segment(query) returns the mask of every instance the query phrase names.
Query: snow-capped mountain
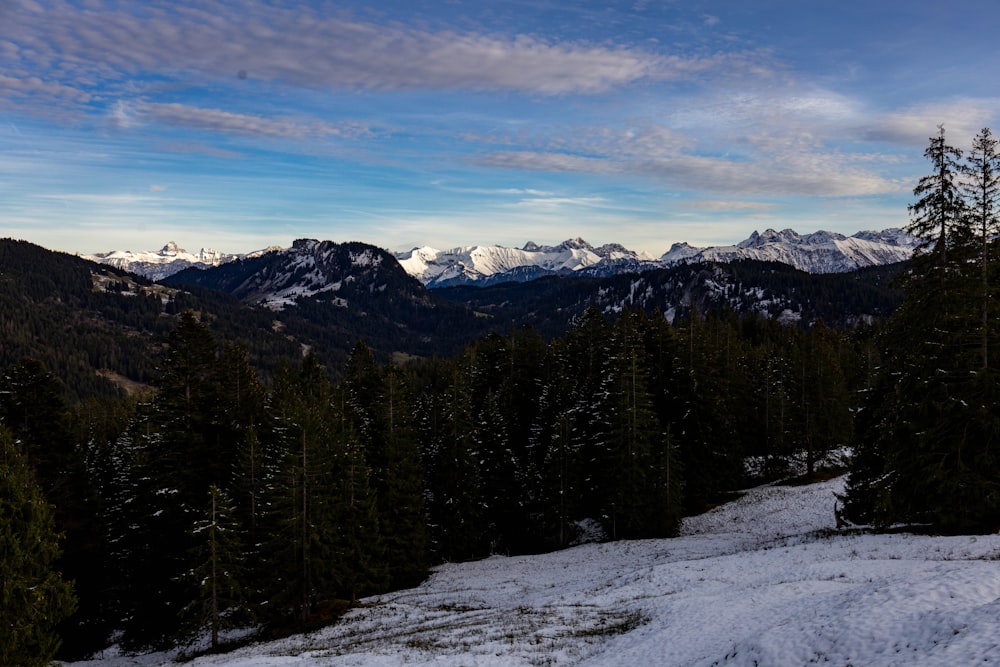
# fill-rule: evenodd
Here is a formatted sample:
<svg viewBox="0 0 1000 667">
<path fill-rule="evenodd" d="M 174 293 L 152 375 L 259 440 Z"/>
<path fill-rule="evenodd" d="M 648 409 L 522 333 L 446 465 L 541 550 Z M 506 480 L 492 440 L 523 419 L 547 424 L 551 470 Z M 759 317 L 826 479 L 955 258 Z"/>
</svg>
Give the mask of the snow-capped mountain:
<svg viewBox="0 0 1000 667">
<path fill-rule="evenodd" d="M 289 249 L 282 249 L 224 264 L 205 271 L 190 269 L 175 274 L 165 281 L 169 284 L 198 284 L 227 292 L 246 302 L 264 305 L 274 310 L 280 310 L 297 302 L 299 298 L 317 297 L 343 308 L 359 298 L 366 301 L 374 294 L 385 292 L 390 285 L 396 290 L 412 295 L 420 286 L 402 271 L 389 253 L 374 246 L 360 243 L 338 243 L 299 238 Z"/>
<path fill-rule="evenodd" d="M 418 248 L 394 255 L 406 271 L 429 287 L 436 287 L 472 283 L 488 284 L 502 280 L 515 280 L 521 282 L 552 274 L 568 274 L 609 262 L 651 262 L 655 258 L 631 251 L 618 244 L 610 244 L 595 248 L 582 239 L 575 238 L 554 246 L 540 246 L 532 242 L 519 249 L 500 246 L 468 246 L 443 251 L 428 247 Z"/>
<path fill-rule="evenodd" d="M 605 276 L 667 267 L 683 263 L 706 261 L 728 262 L 743 259 L 781 262 L 810 273 L 838 273 L 871 266 L 890 264 L 908 259 L 917 243 L 915 239 L 901 230 L 863 231 L 849 237 L 824 230 L 802 236 L 789 228 L 780 232 L 768 228 L 762 233 L 755 232 L 747 239 L 736 245 L 698 248 L 685 243 L 677 243 L 659 259 L 629 250 L 616 243 L 595 248 L 581 239 L 573 239 L 556 246 L 539 246 L 531 242 L 519 249 L 500 246 L 472 246 L 443 251 L 425 247 L 394 255 L 405 270 L 430 288 L 471 283 L 484 285 L 507 281 L 523 282 L 547 275 L 568 275 Z"/>
<path fill-rule="evenodd" d="M 215 266 L 246 257 L 257 256 L 275 248 L 271 248 L 245 255 L 226 253 L 212 249 L 202 248 L 198 253 L 190 253 L 171 241 L 157 251 L 112 251 L 90 255 L 81 255 L 84 259 L 108 265 L 156 280 L 162 279 L 189 267 L 204 268 Z"/>
<path fill-rule="evenodd" d="M 870 266 L 891 264 L 909 259 L 918 241 L 902 230 L 893 228 L 881 231 L 861 231 L 849 237 L 824 230 L 802 236 L 789 228 L 779 232 L 772 229 L 759 233 L 755 231 L 749 238 L 736 245 L 696 248 L 684 243 L 676 244 L 659 259 L 665 266 L 685 262 L 709 261 L 726 262 L 742 259 L 780 262 L 810 273 L 839 273 Z"/>
</svg>

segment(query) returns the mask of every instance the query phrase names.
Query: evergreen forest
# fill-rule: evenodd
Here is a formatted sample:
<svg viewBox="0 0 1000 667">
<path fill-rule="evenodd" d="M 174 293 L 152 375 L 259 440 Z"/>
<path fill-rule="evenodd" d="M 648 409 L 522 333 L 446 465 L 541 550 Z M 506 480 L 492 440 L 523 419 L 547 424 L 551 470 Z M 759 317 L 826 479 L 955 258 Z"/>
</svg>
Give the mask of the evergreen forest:
<svg viewBox="0 0 1000 667">
<path fill-rule="evenodd" d="M 905 299 L 892 315 L 872 323 L 783 323 L 762 313 L 688 309 L 670 320 L 658 311 L 585 309 L 565 331 L 549 335 L 525 324 L 479 336 L 454 354 L 388 359 L 359 338 L 343 356 L 291 343 L 280 335 L 244 337 L 254 317 L 223 298 L 238 325 L 227 330 L 176 293 L 169 312 L 161 312 L 162 294 L 139 297 L 117 333 L 95 314 L 113 303 L 84 290 L 79 304 L 49 303 L 50 308 L 71 307 L 81 325 L 80 343 L 133 359 L 147 386 L 131 393 L 66 385 L 87 375 L 50 367 L 73 357 L 19 347 L 0 372 L 0 533 L 4 664 L 46 665 L 53 657 L 82 658 L 113 643 L 133 652 L 206 641 L 213 649 L 224 648 L 233 628 L 252 638 L 280 636 L 328 624 L 364 597 L 419 584 L 435 563 L 555 550 L 587 541 L 671 537 L 683 516 L 703 511 L 753 483 L 815 472 L 828 453 L 853 447 L 844 508 L 853 522 L 877 529 L 899 526 L 970 532 L 1000 528 L 997 382 L 996 244 L 1000 187 L 995 138 L 984 128 L 967 154 L 947 144 L 942 128 L 925 152 L 934 170 L 916 186 L 909 230 L 925 243 L 898 277 Z M 139 349 L 153 327 L 162 335 L 153 357 Z"/>
</svg>

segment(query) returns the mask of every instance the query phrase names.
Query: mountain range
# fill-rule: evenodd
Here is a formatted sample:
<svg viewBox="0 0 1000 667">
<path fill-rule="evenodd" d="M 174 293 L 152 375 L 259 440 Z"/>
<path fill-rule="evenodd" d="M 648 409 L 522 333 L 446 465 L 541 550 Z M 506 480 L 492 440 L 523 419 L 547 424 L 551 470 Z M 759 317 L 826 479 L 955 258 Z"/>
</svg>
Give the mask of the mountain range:
<svg viewBox="0 0 1000 667">
<path fill-rule="evenodd" d="M 159 250 L 147 251 L 117 250 L 90 255 L 80 255 L 85 259 L 117 268 L 155 280 L 159 280 L 189 267 L 202 268 L 212 267 L 250 256 L 256 256 L 281 249 L 275 246 L 248 254 L 233 254 L 205 248 L 196 253 L 189 252 L 180 247 L 174 242 L 168 242 Z"/>
<path fill-rule="evenodd" d="M 94 395 L 147 382 L 177 312 L 198 311 L 220 340 L 243 341 L 264 376 L 273 372 L 282 358 L 292 358 L 312 349 L 329 368 L 340 368 L 359 338 L 381 359 L 453 355 L 467 343 L 490 333 L 530 327 L 546 338 L 561 336 L 592 307 L 610 318 L 627 309 L 676 320 L 692 312 L 726 311 L 806 324 L 821 320 L 834 327 L 850 327 L 889 315 L 899 303 L 900 295 L 892 280 L 904 264 L 898 263 L 838 273 L 812 274 L 781 263 L 755 260 L 690 262 L 633 273 L 596 276 L 563 267 L 565 275 L 547 275 L 526 282 L 470 283 L 430 289 L 406 271 L 393 255 L 370 244 L 299 240 L 289 249 L 245 256 L 203 269 L 190 267 L 156 282 L 116 267 L 45 249 L 23 241 L 0 239 L 0 320 L 9 323 L 0 350 L 0 368 L 26 356 L 41 359 L 79 396 Z M 581 242 L 562 249 L 564 258 L 588 256 Z"/>
<path fill-rule="evenodd" d="M 650 270 L 703 261 L 728 262 L 744 259 L 779 262 L 809 273 L 840 273 L 866 267 L 891 264 L 909 259 L 917 241 L 902 230 L 893 228 L 881 231 L 863 231 L 850 236 L 824 231 L 801 235 L 792 230 L 755 232 L 747 239 L 735 245 L 698 248 L 685 243 L 677 243 L 659 258 L 630 250 L 619 244 L 608 244 L 595 248 L 579 237 L 554 246 L 540 246 L 531 242 L 520 248 L 497 246 L 468 246 L 445 250 L 423 247 L 392 254 L 405 271 L 429 288 L 471 284 L 483 286 L 505 282 L 526 282 L 546 276 L 571 275 L 599 277 Z M 189 253 L 171 242 L 158 251 L 114 251 L 83 257 L 89 260 L 114 266 L 158 281 L 190 267 L 207 268 L 277 252 L 291 252 L 295 250 L 272 247 L 243 255 L 203 249 L 197 253 Z"/>
</svg>

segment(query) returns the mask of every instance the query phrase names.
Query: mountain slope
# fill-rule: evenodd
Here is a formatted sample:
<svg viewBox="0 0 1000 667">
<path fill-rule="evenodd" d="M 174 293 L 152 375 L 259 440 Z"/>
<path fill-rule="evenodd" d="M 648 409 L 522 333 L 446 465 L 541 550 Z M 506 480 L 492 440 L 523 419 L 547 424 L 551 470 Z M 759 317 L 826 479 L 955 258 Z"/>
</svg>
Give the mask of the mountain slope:
<svg viewBox="0 0 1000 667">
<path fill-rule="evenodd" d="M 875 266 L 846 273 L 810 274 L 780 263 L 745 260 L 728 263 L 681 264 L 670 268 L 598 278 L 581 276 L 546 278 L 526 283 L 505 283 L 482 287 L 470 285 L 433 289 L 435 295 L 462 303 L 493 318 L 500 329 L 529 322 L 544 335 L 559 335 L 590 305 L 611 316 L 625 308 L 653 313 L 660 312 L 670 319 L 686 315 L 693 305 L 700 314 L 724 308 L 740 314 L 756 313 L 790 322 L 813 322 L 821 318 L 830 326 L 847 327 L 888 315 L 898 306 L 901 296 L 892 281 L 904 265 Z"/>
<path fill-rule="evenodd" d="M 160 282 L 176 287 L 196 286 L 222 291 L 249 305 L 267 307 L 282 326 L 326 348 L 351 348 L 359 337 L 382 356 L 397 352 L 420 355 L 451 353 L 467 341 L 484 331 L 484 324 L 465 306 L 432 297 L 420 283 L 405 272 L 392 255 L 377 247 L 356 242 L 342 244 L 301 238 L 290 249 L 272 251 L 258 257 L 246 258 L 204 270 L 186 269 Z"/>
</svg>

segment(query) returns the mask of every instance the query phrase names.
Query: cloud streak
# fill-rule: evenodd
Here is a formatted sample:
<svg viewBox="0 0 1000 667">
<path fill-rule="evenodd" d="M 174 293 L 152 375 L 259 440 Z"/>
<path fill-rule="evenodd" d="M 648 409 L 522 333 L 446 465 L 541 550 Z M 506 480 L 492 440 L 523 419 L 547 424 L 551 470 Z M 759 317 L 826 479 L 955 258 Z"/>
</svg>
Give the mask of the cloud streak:
<svg viewBox="0 0 1000 667">
<path fill-rule="evenodd" d="M 735 66 L 740 58 L 727 55 L 696 57 L 665 56 L 634 47 L 555 41 L 525 35 L 505 36 L 422 29 L 394 23 L 378 24 L 323 13 L 305 6 L 286 7 L 215 0 L 190 7 L 157 1 L 143 6 L 118 0 L 93 0 L 84 9 L 69 2 L 49 3 L 43 8 L 33 2 L 14 0 L 0 29 L 3 58 L 27 67 L 43 69 L 59 81 L 105 81 L 152 72 L 177 78 L 188 76 L 241 77 L 300 85 L 366 90 L 406 90 L 449 89 L 522 92 L 541 95 L 596 94 L 645 79 L 684 79 Z"/>
<path fill-rule="evenodd" d="M 143 116 L 161 123 L 214 132 L 266 138 L 305 139 L 312 137 L 332 137 L 353 139 L 370 133 L 366 127 L 355 124 L 346 124 L 338 126 L 316 121 L 287 118 L 272 119 L 254 115 L 173 103 L 152 103 L 141 105 L 140 112 Z"/>
</svg>

